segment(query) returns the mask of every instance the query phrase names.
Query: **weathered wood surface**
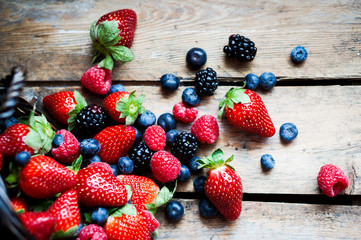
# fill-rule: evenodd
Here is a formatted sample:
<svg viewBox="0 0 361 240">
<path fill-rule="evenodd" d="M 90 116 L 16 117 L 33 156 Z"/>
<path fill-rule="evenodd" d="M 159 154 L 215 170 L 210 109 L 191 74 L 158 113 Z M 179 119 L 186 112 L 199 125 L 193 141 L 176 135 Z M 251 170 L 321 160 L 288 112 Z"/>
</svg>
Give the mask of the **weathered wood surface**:
<svg viewBox="0 0 361 240">
<path fill-rule="evenodd" d="M 189 49 L 196 46 L 204 48 L 208 54 L 208 61 L 206 65 L 215 69 L 221 78 L 227 80 L 231 77 L 241 78 L 251 71 L 258 74 L 268 71 L 274 72 L 278 79 L 361 79 L 361 20 L 360 16 L 361 0 L 346 1 L 330 0 L 310 1 L 285 0 L 229 1 L 178 1 L 174 0 L 148 1 L 137 0 L 133 1 L 119 0 L 97 1 L 42 1 L 2 0 L 0 4 L 0 75 L 6 74 L 13 65 L 21 63 L 29 69 L 28 79 L 41 81 L 64 80 L 76 81 L 81 78 L 83 72 L 91 67 L 91 43 L 88 31 L 91 23 L 107 12 L 122 8 L 132 8 L 138 13 L 138 22 L 133 51 L 135 55 L 135 61 L 121 66 L 117 65 L 114 70 L 113 79 L 129 81 L 144 80 L 155 80 L 165 73 L 171 72 L 185 79 L 193 78 L 194 73 L 185 66 L 185 55 Z M 258 52 L 254 61 L 248 65 L 225 59 L 222 49 L 227 42 L 228 36 L 234 33 L 240 33 L 252 39 L 258 48 Z M 290 61 L 290 51 L 297 45 L 304 45 L 309 50 L 309 57 L 304 64 L 297 66 Z"/>
<path fill-rule="evenodd" d="M 316 177 L 321 166 L 327 163 L 335 164 L 345 171 L 350 180 L 350 185 L 345 194 L 356 195 L 361 195 L 361 124 L 361 86 L 312 86 L 308 87 L 276 87 L 269 93 L 259 92 L 264 101 L 277 130 L 276 134 L 268 140 L 242 132 L 233 128 L 226 119 L 219 120 L 220 132 L 220 137 L 215 145 L 202 145 L 198 153 L 200 157 L 209 154 L 218 147 L 222 148 L 227 156 L 234 154 L 236 159 L 231 163 L 242 178 L 246 193 L 299 194 L 320 194 L 317 184 Z M 183 87 L 173 93 L 166 93 L 158 86 L 126 86 L 127 90 L 146 94 L 145 107 L 155 113 L 157 117 L 163 113 L 172 111 L 172 106 L 181 101 L 181 95 Z M 45 95 L 63 90 L 78 89 L 84 94 L 89 103 L 102 103 L 103 97 L 99 97 L 79 87 L 32 87 L 25 90 L 24 94 L 28 99 L 35 95 L 41 100 Z M 199 106 L 199 116 L 209 113 L 216 117 L 218 102 L 230 87 L 220 86 L 213 97 L 202 99 Z M 286 122 L 292 122 L 296 124 L 300 133 L 292 144 L 281 144 L 278 131 L 279 127 Z M 260 157 L 266 153 L 272 154 L 276 161 L 276 166 L 272 171 L 262 172 L 260 164 Z M 179 184 L 178 191 L 183 192 L 193 192 L 192 179 L 187 182 Z M 190 130 L 190 125 L 178 124 L 178 129 Z"/>
<path fill-rule="evenodd" d="M 157 217 L 160 222 L 159 234 L 157 239 L 188 239 L 192 240 L 205 239 L 219 240 L 228 239 L 286 239 L 311 239 L 315 240 L 322 239 L 360 239 L 361 233 L 361 228 L 358 226 L 361 219 L 361 208 L 357 206 L 337 206 L 277 203 L 255 202 L 243 201 L 243 209 L 240 218 L 234 222 L 225 221 L 221 216 L 213 219 L 205 219 L 200 216 L 198 208 L 199 200 L 181 200 L 185 208 L 185 216 L 177 223 L 173 223 L 166 219 L 163 211 L 159 211 Z"/>
</svg>

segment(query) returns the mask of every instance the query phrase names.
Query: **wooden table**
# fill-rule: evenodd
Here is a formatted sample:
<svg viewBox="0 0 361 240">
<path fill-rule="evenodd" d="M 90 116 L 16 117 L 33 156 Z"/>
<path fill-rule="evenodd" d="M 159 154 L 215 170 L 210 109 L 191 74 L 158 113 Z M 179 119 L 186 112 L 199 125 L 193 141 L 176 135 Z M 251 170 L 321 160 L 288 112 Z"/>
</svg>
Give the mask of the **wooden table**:
<svg viewBox="0 0 361 240">
<path fill-rule="evenodd" d="M 40 101 L 46 94 L 68 89 L 78 89 L 86 96 L 88 103 L 101 103 L 103 98 L 81 88 L 79 80 L 85 70 L 91 67 L 92 51 L 89 29 L 92 22 L 107 12 L 122 8 L 132 8 L 138 13 L 138 24 L 132 50 L 136 56 L 132 62 L 122 65 L 116 64 L 113 73 L 114 83 L 123 83 L 129 91 L 136 90 L 147 95 L 146 107 L 158 116 L 162 113 L 171 111 L 174 104 L 181 101 L 182 90 L 193 83 L 195 72 L 186 67 L 185 54 L 191 48 L 197 46 L 206 50 L 208 57 L 207 65 L 217 71 L 220 83 L 215 95 L 201 100 L 199 107 L 199 116 L 206 113 L 216 115 L 218 102 L 231 86 L 240 86 L 245 75 L 252 72 L 258 75 L 271 70 L 277 77 L 277 86 L 270 92 L 258 91 L 266 105 L 277 130 L 275 136 L 264 139 L 237 131 L 225 120 L 219 121 L 221 136 L 215 145 L 201 147 L 198 156 L 204 156 L 220 146 L 227 155 L 235 154 L 233 164 L 243 181 L 245 193 L 241 217 L 236 222 L 229 222 L 220 217 L 206 220 L 199 215 L 198 206 L 200 195 L 193 192 L 192 179 L 179 185 L 176 196 L 185 206 L 185 214 L 182 220 L 176 223 L 169 222 L 161 209 L 157 216 L 160 222 L 159 239 L 361 239 L 361 231 L 361 115 L 361 1 L 320 1 L 259 0 L 251 1 L 163 1 L 119 0 L 97 1 L 4 1 L 0 1 L 0 73 L 3 78 L 15 64 L 23 64 L 28 70 L 28 80 L 22 96 L 29 99 L 36 95 Z M 317 186 L 316 177 L 320 167 L 327 163 L 335 164 L 345 171 L 351 183 L 343 195 L 330 199 L 322 194 Z M 252 39 L 258 48 L 257 56 L 253 62 L 246 64 L 226 59 L 222 51 L 229 35 L 237 32 Z M 167 93 L 161 90 L 158 78 L 166 73 L 172 73 L 182 78 L 181 88 L 173 93 Z M 281 144 L 278 129 L 284 122 L 293 122 L 298 126 L 299 135 L 292 144 Z M 304 64 L 294 65 L 290 58 L 290 51 L 297 45 L 305 46 L 310 55 Z M 260 158 L 265 153 L 272 154 L 276 160 L 276 167 L 268 173 L 261 171 Z M 178 124 L 179 129 L 189 130 L 191 126 Z M 42 109 L 41 100 L 38 108 Z"/>
</svg>

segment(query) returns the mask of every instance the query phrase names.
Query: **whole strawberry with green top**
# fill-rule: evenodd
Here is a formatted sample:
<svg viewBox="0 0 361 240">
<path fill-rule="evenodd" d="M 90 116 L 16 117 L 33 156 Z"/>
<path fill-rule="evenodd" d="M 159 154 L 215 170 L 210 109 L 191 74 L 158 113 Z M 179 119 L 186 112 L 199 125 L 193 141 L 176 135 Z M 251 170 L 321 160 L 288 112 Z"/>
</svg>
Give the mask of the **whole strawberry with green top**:
<svg viewBox="0 0 361 240">
<path fill-rule="evenodd" d="M 222 99 L 219 105 L 219 109 L 218 117 L 222 118 L 223 113 L 225 112 L 227 117 L 231 124 L 246 132 L 251 133 L 258 135 L 262 137 L 272 137 L 275 133 L 275 128 L 273 123 L 269 115 L 264 103 L 261 98 L 258 94 L 248 89 L 238 88 L 231 88 L 226 94 L 224 99 Z"/>
<path fill-rule="evenodd" d="M 110 12 L 104 15 L 92 24 L 90 31 L 90 36 L 93 42 L 95 51 L 94 62 L 98 57 L 102 57 L 103 59 L 99 64 L 99 68 L 104 68 L 112 70 L 114 61 L 127 62 L 134 60 L 134 55 L 129 49 L 132 45 L 137 22 L 137 15 L 132 9 L 121 9 L 116 11 Z"/>
<path fill-rule="evenodd" d="M 206 195 L 213 204 L 222 215 L 227 219 L 232 221 L 236 220 L 240 216 L 242 208 L 243 187 L 242 184 L 241 179 L 235 172 L 235 171 L 228 163 L 233 160 L 233 155 L 229 158 L 225 160 L 223 152 L 221 149 L 217 149 L 212 155 L 206 158 L 200 159 L 196 161 L 200 164 L 199 168 L 209 168 L 207 181 L 206 179 L 204 188 Z"/>
</svg>

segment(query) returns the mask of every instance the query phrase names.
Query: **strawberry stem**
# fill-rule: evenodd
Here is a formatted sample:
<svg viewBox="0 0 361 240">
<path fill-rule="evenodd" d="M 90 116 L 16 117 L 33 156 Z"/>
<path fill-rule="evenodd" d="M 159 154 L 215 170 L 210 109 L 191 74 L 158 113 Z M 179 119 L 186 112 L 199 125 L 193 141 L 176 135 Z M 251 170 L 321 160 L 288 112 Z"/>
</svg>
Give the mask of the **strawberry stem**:
<svg viewBox="0 0 361 240">
<path fill-rule="evenodd" d="M 222 150 L 218 148 L 213 152 L 211 156 L 206 157 L 202 159 L 198 159 L 197 161 L 199 164 L 199 169 L 201 168 L 205 168 L 216 169 L 222 166 L 226 165 L 233 169 L 234 168 L 227 164 L 232 161 L 234 158 L 233 154 L 230 158 L 229 158 L 225 160 L 224 157 L 223 151 Z"/>
<path fill-rule="evenodd" d="M 121 112 L 120 118 L 125 118 L 126 121 L 126 125 L 132 125 L 135 121 L 137 119 L 138 115 L 144 113 L 145 109 L 142 105 L 143 102 L 145 98 L 144 94 L 139 95 L 138 99 L 135 94 L 135 90 L 129 94 L 128 99 L 127 97 L 123 97 L 116 105 L 116 110 L 120 112 Z"/>
<path fill-rule="evenodd" d="M 230 89 L 229 89 L 224 98 L 220 101 L 218 114 L 217 114 L 219 119 L 221 119 L 223 115 L 225 108 L 233 109 L 234 108 L 234 104 L 242 103 L 243 104 L 250 103 L 251 101 L 249 96 L 245 93 L 246 89 L 242 88 L 232 88 Z"/>
</svg>

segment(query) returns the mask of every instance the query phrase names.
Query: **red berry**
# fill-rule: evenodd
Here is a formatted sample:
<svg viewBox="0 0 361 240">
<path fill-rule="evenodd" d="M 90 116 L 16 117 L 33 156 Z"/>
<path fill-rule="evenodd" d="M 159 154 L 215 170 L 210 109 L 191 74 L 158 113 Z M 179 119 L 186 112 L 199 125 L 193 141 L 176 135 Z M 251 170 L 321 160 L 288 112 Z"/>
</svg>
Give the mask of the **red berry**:
<svg viewBox="0 0 361 240">
<path fill-rule="evenodd" d="M 182 102 L 179 103 L 174 105 L 173 110 L 173 115 L 176 120 L 186 123 L 192 123 L 196 118 L 198 114 L 198 109 L 195 107 L 186 106 L 183 102 Z"/>
<path fill-rule="evenodd" d="M 71 91 L 62 91 L 60 92 L 54 93 L 50 95 L 45 96 L 43 100 L 43 104 L 44 106 L 47 110 L 53 117 L 55 119 L 60 123 L 66 125 L 68 124 L 69 114 L 69 112 L 75 108 L 77 104 L 77 103 L 74 97 L 74 93 Z"/>
<path fill-rule="evenodd" d="M 218 139 L 219 135 L 219 127 L 216 118 L 210 115 L 203 115 L 192 124 L 191 130 L 191 134 L 195 136 L 198 140 L 199 142 L 204 143 L 212 144 Z"/>
<path fill-rule="evenodd" d="M 111 86 L 112 80 L 112 71 L 104 68 L 98 68 L 98 64 L 85 72 L 81 78 L 81 85 L 88 89 L 92 92 L 96 94 L 106 94 L 109 90 Z"/>
<path fill-rule="evenodd" d="M 107 237 L 105 231 L 102 227 L 95 224 L 91 224 L 82 228 L 78 234 L 77 239 L 75 240 L 107 240 Z"/>
<path fill-rule="evenodd" d="M 40 240 L 49 240 L 54 230 L 55 224 L 55 220 L 54 216 L 50 213 L 46 212 L 27 212 L 19 215 L 19 218 L 29 233 L 35 237 L 35 239 Z"/>
<path fill-rule="evenodd" d="M 147 210 L 142 210 L 143 216 L 145 217 L 149 230 L 150 233 L 154 232 L 159 226 L 159 222 L 158 221 L 152 213 Z"/>
<path fill-rule="evenodd" d="M 52 147 L 51 152 L 54 158 L 60 162 L 65 163 L 71 163 L 78 158 L 80 154 L 79 150 L 79 146 L 80 144 L 74 135 L 70 132 L 64 129 L 60 130 L 55 133 L 64 136 L 64 140 L 63 143 L 57 148 Z"/>
<path fill-rule="evenodd" d="M 146 144 L 150 149 L 154 151 L 158 151 L 163 150 L 166 144 L 166 140 L 165 131 L 160 126 L 154 125 L 147 128 L 144 133 L 144 140 Z"/>
<path fill-rule="evenodd" d="M 151 169 L 154 177 L 159 181 L 164 183 L 169 182 L 175 180 L 178 176 L 180 172 L 181 164 L 179 160 L 171 154 L 165 151 L 159 151 L 152 156 L 151 163 Z"/>
<path fill-rule="evenodd" d="M 330 164 L 325 164 L 327 165 L 322 166 L 318 174 L 317 178 L 318 186 L 320 187 L 324 194 L 330 197 L 333 197 L 339 194 L 348 187 L 349 181 L 346 175 L 341 169 L 334 165 Z"/>
</svg>

